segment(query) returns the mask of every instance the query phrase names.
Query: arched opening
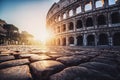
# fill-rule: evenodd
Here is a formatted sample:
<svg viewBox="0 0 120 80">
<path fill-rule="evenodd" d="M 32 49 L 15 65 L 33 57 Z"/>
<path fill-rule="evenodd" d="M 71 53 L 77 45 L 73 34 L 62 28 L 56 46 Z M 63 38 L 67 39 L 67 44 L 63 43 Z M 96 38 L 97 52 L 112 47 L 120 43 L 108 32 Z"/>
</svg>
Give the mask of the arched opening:
<svg viewBox="0 0 120 80">
<path fill-rule="evenodd" d="M 66 19 L 67 17 L 65 12 L 63 15 L 63 19 Z"/>
<path fill-rule="evenodd" d="M 116 23 L 120 23 L 120 16 L 119 12 L 115 12 L 111 14 L 112 23 L 115 24 Z"/>
<path fill-rule="evenodd" d="M 62 40 L 63 44 L 63 46 L 66 46 L 66 40 L 65 36 Z"/>
<path fill-rule="evenodd" d="M 86 4 L 85 7 L 85 11 L 91 10 L 92 8 L 92 3 L 90 2 Z"/>
<path fill-rule="evenodd" d="M 104 3 L 104 0 L 97 0 L 95 6 L 96 4 L 96 8 L 103 7 Z"/>
<path fill-rule="evenodd" d="M 99 14 L 98 18 L 97 22 L 98 20 L 98 25 L 105 25 L 106 23 L 106 19 L 104 15 L 100 15 Z"/>
<path fill-rule="evenodd" d="M 120 32 L 116 33 L 113 35 L 113 45 L 116 46 L 120 46 Z"/>
<path fill-rule="evenodd" d="M 106 34 L 100 34 L 99 37 L 99 45 L 108 45 L 108 35 Z"/>
<path fill-rule="evenodd" d="M 90 46 L 94 46 L 95 44 L 95 39 L 94 35 L 91 35 L 87 36 L 87 45 Z"/>
<path fill-rule="evenodd" d="M 116 4 L 117 0 L 108 0 L 108 4 L 111 5 L 112 5 Z"/>
<path fill-rule="evenodd" d="M 76 8 L 76 14 L 79 14 L 81 11 L 81 6 L 80 6 Z"/>
<path fill-rule="evenodd" d="M 58 26 L 57 29 L 57 33 L 60 33 L 60 26 Z"/>
<path fill-rule="evenodd" d="M 70 10 L 69 13 L 69 17 L 73 16 L 73 10 Z"/>
<path fill-rule="evenodd" d="M 62 31 L 65 32 L 66 30 L 66 25 L 64 23 L 63 26 Z"/>
<path fill-rule="evenodd" d="M 69 25 L 69 30 L 73 30 L 74 28 L 73 22 L 70 22 Z"/>
<path fill-rule="evenodd" d="M 77 28 L 82 28 L 83 26 L 82 25 L 82 21 L 81 20 L 77 20 L 77 23 L 76 28 L 79 29 Z"/>
<path fill-rule="evenodd" d="M 74 44 L 74 37 L 69 37 L 69 45 Z"/>
<path fill-rule="evenodd" d="M 58 37 L 57 41 L 57 45 L 60 45 L 60 39 Z"/>
<path fill-rule="evenodd" d="M 77 46 L 82 46 L 83 44 L 83 37 L 82 36 L 78 36 L 77 39 Z"/>
<path fill-rule="evenodd" d="M 92 18 L 88 17 L 90 18 L 87 18 L 86 23 L 86 27 L 90 27 L 93 26 L 93 22 Z"/>
<path fill-rule="evenodd" d="M 61 21 L 61 17 L 59 15 L 58 17 L 58 21 Z"/>
</svg>

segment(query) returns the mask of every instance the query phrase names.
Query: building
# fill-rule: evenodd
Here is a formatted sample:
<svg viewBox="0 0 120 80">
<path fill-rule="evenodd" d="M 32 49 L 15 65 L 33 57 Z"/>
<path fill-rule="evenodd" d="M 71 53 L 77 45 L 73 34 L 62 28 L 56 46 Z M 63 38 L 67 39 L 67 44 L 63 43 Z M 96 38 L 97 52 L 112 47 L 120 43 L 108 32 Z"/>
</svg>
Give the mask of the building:
<svg viewBox="0 0 120 80">
<path fill-rule="evenodd" d="M 49 43 L 49 45 L 60 46 L 120 46 L 120 0 L 61 0 L 57 3 L 54 3 L 50 9 L 47 14 L 46 21 L 47 29 L 53 32 L 54 32 L 54 37 Z"/>
<path fill-rule="evenodd" d="M 4 28 L 3 30 L 3 25 L 7 23 L 6 22 L 0 19 L 0 44 L 3 44 L 5 41 L 6 34 L 6 30 Z"/>
<path fill-rule="evenodd" d="M 33 40 L 34 36 L 25 31 L 22 31 L 20 34 L 20 43 L 19 44 L 29 45 L 33 44 L 34 40 L 34 38 Z"/>
<path fill-rule="evenodd" d="M 17 43 L 19 39 L 19 29 L 15 26 L 12 24 L 4 24 L 3 27 L 6 31 L 6 35 L 5 42 L 7 44 L 12 44 L 12 45 Z"/>
<path fill-rule="evenodd" d="M 33 35 L 32 35 L 25 31 L 23 31 L 20 33 L 18 28 L 14 25 L 12 24 L 8 24 L 3 20 L 0 19 L 0 45 L 6 44 L 7 45 L 22 45 L 23 44 L 28 45 L 29 44 L 30 45 L 34 43 L 32 42 L 36 42 L 32 39 L 34 38 Z"/>
</svg>

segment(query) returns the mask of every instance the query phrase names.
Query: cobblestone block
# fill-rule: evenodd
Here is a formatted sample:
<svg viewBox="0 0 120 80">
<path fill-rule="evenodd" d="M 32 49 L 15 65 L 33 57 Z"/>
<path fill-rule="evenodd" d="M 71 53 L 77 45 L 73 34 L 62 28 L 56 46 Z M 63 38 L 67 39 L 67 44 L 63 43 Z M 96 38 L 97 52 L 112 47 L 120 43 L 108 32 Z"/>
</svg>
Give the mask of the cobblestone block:
<svg viewBox="0 0 120 80">
<path fill-rule="evenodd" d="M 23 65 L 23 66 L 9 67 L 11 68 L 1 69 L 0 72 L 0 80 L 32 80 L 32 79 L 29 68 L 27 65 Z"/>
<path fill-rule="evenodd" d="M 59 61 L 67 66 L 72 66 L 77 65 L 86 61 L 89 60 L 89 57 L 87 57 L 82 55 L 78 55 L 76 56 L 69 56 L 57 58 L 56 60 Z"/>
<path fill-rule="evenodd" d="M 28 64 L 30 63 L 28 59 L 19 59 L 17 60 L 13 60 L 0 63 L 0 69 L 9 67 L 21 65 Z"/>
<path fill-rule="evenodd" d="M 41 61 L 35 62 L 31 64 L 30 65 L 30 66 L 32 70 L 32 72 L 36 79 L 41 80 L 48 80 L 49 76 L 57 72 L 62 70 L 65 66 L 61 63 L 56 61 L 51 60 L 47 60 L 45 61 Z"/>
<path fill-rule="evenodd" d="M 12 60 L 16 58 L 13 56 L 0 56 L 0 62 L 1 62 Z"/>
<path fill-rule="evenodd" d="M 94 62 L 89 62 L 81 64 L 79 66 L 85 67 L 89 69 L 93 69 L 100 72 L 111 75 L 111 76 L 116 77 L 118 73 L 119 73 L 114 65 L 104 64 L 106 63 Z"/>
<path fill-rule="evenodd" d="M 40 54 L 42 55 L 34 55 L 30 57 L 30 61 L 33 62 L 43 60 L 50 60 L 52 58 L 44 54 Z"/>
<path fill-rule="evenodd" d="M 66 68 L 60 72 L 55 74 L 50 77 L 50 80 L 112 80 L 114 79 L 110 76 L 106 74 L 101 74 L 100 72 L 93 70 L 88 69 L 84 67 L 74 66 Z"/>
</svg>

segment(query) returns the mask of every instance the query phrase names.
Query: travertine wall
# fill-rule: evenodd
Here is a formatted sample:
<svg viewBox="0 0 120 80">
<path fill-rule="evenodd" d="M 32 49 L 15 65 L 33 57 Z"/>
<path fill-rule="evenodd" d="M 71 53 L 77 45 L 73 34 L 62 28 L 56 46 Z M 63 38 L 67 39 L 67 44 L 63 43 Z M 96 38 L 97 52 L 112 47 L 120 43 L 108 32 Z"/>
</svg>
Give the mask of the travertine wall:
<svg viewBox="0 0 120 80">
<path fill-rule="evenodd" d="M 48 12 L 47 17 L 47 22 L 46 20 L 47 25 L 47 29 L 48 29 L 54 32 L 55 36 L 49 43 L 50 45 L 63 46 L 99 46 L 103 45 L 108 46 L 120 46 L 120 5 L 119 7 L 120 3 L 119 0 L 112 0 L 112 3 L 111 0 L 61 0 L 57 3 L 53 4 L 53 5 Z"/>
</svg>

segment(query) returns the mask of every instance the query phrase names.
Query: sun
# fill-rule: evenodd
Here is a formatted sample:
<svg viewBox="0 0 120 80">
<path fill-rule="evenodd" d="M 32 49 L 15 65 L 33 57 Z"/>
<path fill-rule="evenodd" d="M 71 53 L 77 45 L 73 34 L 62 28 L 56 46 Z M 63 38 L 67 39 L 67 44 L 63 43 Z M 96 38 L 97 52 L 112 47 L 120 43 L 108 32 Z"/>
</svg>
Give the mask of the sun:
<svg viewBox="0 0 120 80">
<path fill-rule="evenodd" d="M 42 32 L 41 38 L 40 40 L 44 45 L 46 42 L 50 37 L 49 38 L 49 33 L 45 31 L 46 32 Z"/>
<path fill-rule="evenodd" d="M 51 32 L 44 30 L 39 33 L 40 34 L 35 35 L 34 39 L 35 37 L 35 40 L 39 41 L 43 44 L 47 44 L 45 43 L 50 40 L 51 38 L 52 40 L 53 34 Z"/>
</svg>

